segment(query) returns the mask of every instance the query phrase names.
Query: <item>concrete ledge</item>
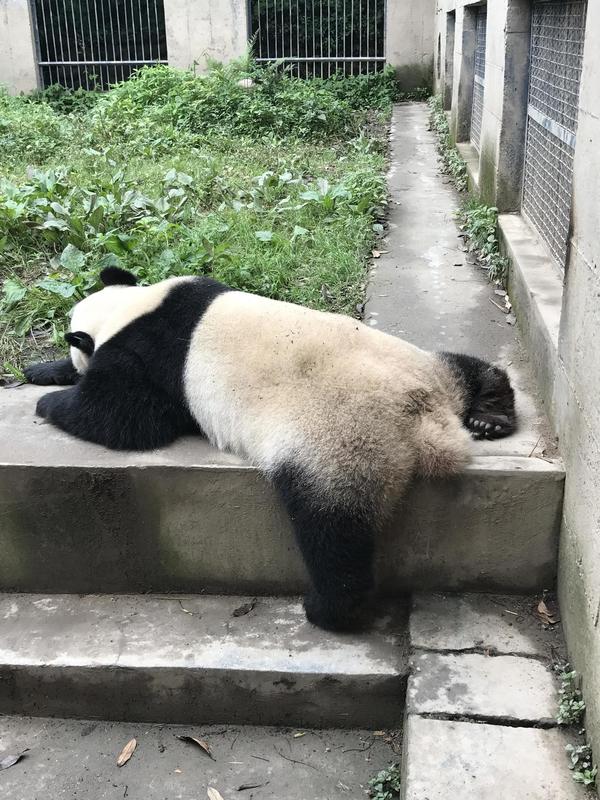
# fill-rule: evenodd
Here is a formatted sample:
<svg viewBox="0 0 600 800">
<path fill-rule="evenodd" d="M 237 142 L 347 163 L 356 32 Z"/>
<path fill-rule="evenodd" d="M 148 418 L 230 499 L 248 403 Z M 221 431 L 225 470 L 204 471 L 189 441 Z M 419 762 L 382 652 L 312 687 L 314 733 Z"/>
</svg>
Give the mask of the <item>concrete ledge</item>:
<svg viewBox="0 0 600 800">
<path fill-rule="evenodd" d="M 468 186 L 470 192 L 479 193 L 480 154 L 470 142 L 456 143 L 457 149 L 466 164 L 467 170 Z"/>
<path fill-rule="evenodd" d="M 401 800 L 449 800 L 540 800 L 582 800 L 589 796 L 584 788 L 574 783 L 565 752 L 566 738 L 559 730 L 541 730 L 421 718 L 417 716 L 410 716 L 404 734 L 404 749 Z"/>
<path fill-rule="evenodd" d="M 86 596 L 3 595 L 0 599 L 0 713 L 202 724 L 212 723 L 343 727 L 396 726 L 403 710 L 408 667 L 405 613 L 391 609 L 372 629 L 356 637 L 326 633 L 307 623 L 300 602 L 277 599 L 260 600 L 250 612 L 236 617 L 233 612 L 249 598 L 206 597 Z"/>
<path fill-rule="evenodd" d="M 413 661 L 414 670 L 409 679 L 407 697 L 407 710 L 409 714 L 431 715 L 489 721 L 495 718 L 500 724 L 554 726 L 558 699 L 555 678 L 547 667 L 539 660 L 511 655 L 488 656 L 477 653 L 450 653 L 424 652 L 415 655 Z"/>
<path fill-rule="evenodd" d="M 170 448 L 149 453 L 116 453 L 72 439 L 48 425 L 36 425 L 32 407 L 40 390 L 26 387 L 2 392 L 0 428 L 0 552 L 0 590 L 86 593 L 151 591 L 292 594 L 305 588 L 305 573 L 287 515 L 274 490 L 257 471 L 235 457 L 215 451 L 199 438 L 182 440 Z M 385 593 L 398 594 L 415 588 L 520 592 L 531 592 L 553 585 L 564 476 L 561 466 L 535 457 L 480 455 L 465 472 L 451 481 L 417 481 L 379 541 L 377 568 L 379 585 Z"/>
<path fill-rule="evenodd" d="M 512 261 L 509 276 L 509 294 L 532 362 L 546 411 L 552 421 L 553 415 L 552 400 L 557 364 L 558 341 L 562 300 L 563 284 L 555 266 L 547 254 L 546 247 L 521 215 L 513 214 L 499 215 L 499 229 L 502 248 Z"/>
</svg>

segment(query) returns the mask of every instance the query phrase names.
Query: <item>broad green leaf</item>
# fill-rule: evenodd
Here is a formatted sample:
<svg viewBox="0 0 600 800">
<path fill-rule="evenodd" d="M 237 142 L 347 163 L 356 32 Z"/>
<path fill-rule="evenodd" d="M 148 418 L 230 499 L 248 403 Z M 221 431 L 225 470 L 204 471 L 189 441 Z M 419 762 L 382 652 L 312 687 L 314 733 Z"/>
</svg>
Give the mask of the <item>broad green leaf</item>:
<svg viewBox="0 0 600 800">
<path fill-rule="evenodd" d="M 77 272 L 81 270 L 85 264 L 86 260 L 86 256 L 76 247 L 72 244 L 68 244 L 63 251 L 60 257 L 60 264 L 65 268 L 72 272 Z"/>
<path fill-rule="evenodd" d="M 27 288 L 17 281 L 13 279 L 8 279 L 4 281 L 3 288 L 4 302 L 9 306 L 17 303 L 24 298 L 27 293 Z"/>
<path fill-rule="evenodd" d="M 76 287 L 69 283 L 59 281 L 49 278 L 35 282 L 35 286 L 58 295 L 64 298 L 69 298 L 75 293 Z"/>
<path fill-rule="evenodd" d="M 256 238 L 264 242 L 268 242 L 272 241 L 273 237 L 273 231 L 257 231 L 255 234 Z"/>
</svg>

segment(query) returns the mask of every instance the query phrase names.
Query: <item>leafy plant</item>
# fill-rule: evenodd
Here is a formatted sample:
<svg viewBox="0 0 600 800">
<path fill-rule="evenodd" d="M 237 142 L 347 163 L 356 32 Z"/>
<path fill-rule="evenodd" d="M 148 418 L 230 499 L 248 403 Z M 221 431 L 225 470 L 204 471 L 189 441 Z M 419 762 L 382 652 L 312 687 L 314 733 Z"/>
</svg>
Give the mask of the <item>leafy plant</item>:
<svg viewBox="0 0 600 800">
<path fill-rule="evenodd" d="M 570 758 L 571 763 L 570 768 L 573 772 L 573 780 L 586 786 L 591 788 L 595 787 L 598 769 L 593 763 L 593 757 L 591 748 L 588 744 L 577 745 L 567 744 L 566 749 Z"/>
<path fill-rule="evenodd" d="M 64 348 L 63 335 L 73 303 L 96 288 L 101 267 L 115 265 L 134 271 L 143 284 L 176 275 L 209 274 L 237 288 L 329 310 L 353 313 L 363 290 L 366 263 L 385 203 L 385 131 L 381 125 L 364 125 L 370 108 L 382 105 L 392 89 L 391 74 L 360 81 L 360 100 L 343 98 L 356 92 L 342 80 L 297 81 L 277 66 L 259 70 L 250 60 L 225 67 L 214 65 L 208 76 L 199 77 L 160 66 L 140 70 L 133 80 L 90 98 L 53 88 L 33 97 L 0 97 L 0 343 L 7 376 L 31 358 Z M 238 84 L 240 76 L 254 79 L 250 90 Z"/>
<path fill-rule="evenodd" d="M 576 725 L 582 720 L 585 710 L 585 704 L 579 684 L 578 673 L 567 664 L 555 667 L 560 683 L 559 690 L 559 707 L 557 717 L 557 721 L 559 725 Z"/>
<path fill-rule="evenodd" d="M 374 800 L 395 800 L 400 797 L 401 783 L 400 764 L 392 764 L 391 766 L 381 771 L 373 778 L 369 782 L 369 796 Z"/>
<path fill-rule="evenodd" d="M 498 208 L 487 206 L 479 202 L 474 198 L 470 198 L 464 204 L 458 213 L 461 228 L 467 239 L 469 252 L 475 253 L 480 265 L 487 269 L 490 280 L 504 284 L 507 276 L 509 263 L 507 258 L 500 253 L 498 234 Z"/>
<path fill-rule="evenodd" d="M 460 192 L 466 191 L 468 182 L 466 164 L 456 148 L 452 143 L 449 126 L 440 95 L 429 98 L 430 118 L 430 126 L 436 135 L 437 145 L 443 173 L 450 175 L 456 188 Z"/>
</svg>

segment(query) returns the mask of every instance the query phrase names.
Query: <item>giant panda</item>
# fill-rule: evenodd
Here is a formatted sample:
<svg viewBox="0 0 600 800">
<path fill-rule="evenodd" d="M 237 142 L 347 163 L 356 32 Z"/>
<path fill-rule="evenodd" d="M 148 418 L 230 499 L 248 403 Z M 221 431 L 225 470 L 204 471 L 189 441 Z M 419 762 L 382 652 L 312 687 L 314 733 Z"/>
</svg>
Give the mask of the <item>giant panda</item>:
<svg viewBox="0 0 600 800">
<path fill-rule="evenodd" d="M 375 535 L 414 476 L 448 476 L 460 470 L 469 458 L 469 434 L 495 439 L 510 434 L 515 426 L 514 394 L 505 371 L 478 359 L 460 354 L 426 352 L 401 339 L 376 331 L 357 320 L 235 290 L 207 277 L 176 277 L 148 286 L 137 286 L 135 276 L 115 267 L 100 273 L 104 288 L 76 304 L 67 340 L 71 346 L 70 359 L 28 367 L 26 377 L 36 384 L 72 384 L 71 388 L 42 395 L 35 412 L 73 436 L 115 449 L 147 450 L 165 446 L 184 434 L 201 433 L 217 447 L 240 455 L 256 466 L 276 487 L 289 513 L 313 585 L 305 598 L 305 611 L 310 622 L 327 629 L 346 630 L 363 624 L 373 583 L 372 567 Z"/>
</svg>

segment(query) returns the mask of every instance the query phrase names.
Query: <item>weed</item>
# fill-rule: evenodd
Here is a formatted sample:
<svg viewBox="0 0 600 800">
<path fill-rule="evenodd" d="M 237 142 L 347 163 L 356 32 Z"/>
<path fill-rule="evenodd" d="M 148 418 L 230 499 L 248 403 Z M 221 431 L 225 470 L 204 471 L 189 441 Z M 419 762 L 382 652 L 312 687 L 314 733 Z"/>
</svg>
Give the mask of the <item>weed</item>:
<svg viewBox="0 0 600 800">
<path fill-rule="evenodd" d="M 391 766 L 381 771 L 373 778 L 369 782 L 369 796 L 374 800 L 395 800 L 400 797 L 401 781 L 400 768 L 399 764 L 392 764 Z"/>
<path fill-rule="evenodd" d="M 573 772 L 573 780 L 586 786 L 591 788 L 595 787 L 598 769 L 593 763 L 593 757 L 591 747 L 586 744 L 576 746 L 570 744 L 565 746 L 570 758 L 571 763 L 570 768 Z"/>
<path fill-rule="evenodd" d="M 457 214 L 461 229 L 467 238 L 469 251 L 475 254 L 480 265 L 487 270 L 489 279 L 504 285 L 507 277 L 509 264 L 508 259 L 500 253 L 498 235 L 498 208 L 486 206 L 471 196 L 463 205 Z"/>
<path fill-rule="evenodd" d="M 578 673 L 567 664 L 557 664 L 554 668 L 560 683 L 559 690 L 559 704 L 557 716 L 557 721 L 559 725 L 567 727 L 580 727 L 586 708 L 581 690 Z M 598 767 L 594 764 L 591 747 L 586 742 L 575 745 L 570 743 L 566 746 L 574 781 L 592 789 L 596 786 Z M 584 728 L 578 731 L 580 736 L 585 733 Z"/>
<path fill-rule="evenodd" d="M 557 665 L 555 668 L 560 682 L 559 693 L 559 707 L 557 717 L 558 725 L 571 726 L 579 724 L 583 717 L 585 710 L 585 704 L 579 684 L 579 679 L 578 674 L 575 670 L 571 670 L 569 664 Z"/>
<path fill-rule="evenodd" d="M 436 136 L 438 149 L 443 173 L 450 175 L 457 190 L 461 193 L 467 189 L 467 175 L 466 164 L 451 140 L 450 131 L 446 116 L 440 95 L 429 98 L 430 118 L 430 125 Z"/>
<path fill-rule="evenodd" d="M 379 109 L 390 92 L 389 75 L 347 86 L 342 80 L 330 81 L 300 82 L 272 68 L 261 72 L 249 63 L 214 68 L 206 79 L 160 66 L 141 70 L 134 79 L 88 102 L 56 90 L 32 98 L 0 96 L 0 106 L 9 110 L 0 120 L 0 279 L 0 348 L 4 375 L 15 374 L 26 360 L 61 348 L 71 305 L 96 287 L 100 268 L 115 264 L 135 272 L 143 284 L 174 275 L 208 274 L 237 288 L 332 311 L 353 313 L 364 288 L 366 262 L 378 231 L 385 201 L 385 129 L 361 125 L 373 90 L 372 104 Z M 238 86 L 237 75 L 255 75 L 255 88 L 248 90 Z M 352 110 L 359 96 L 365 100 L 361 111 Z"/>
</svg>

